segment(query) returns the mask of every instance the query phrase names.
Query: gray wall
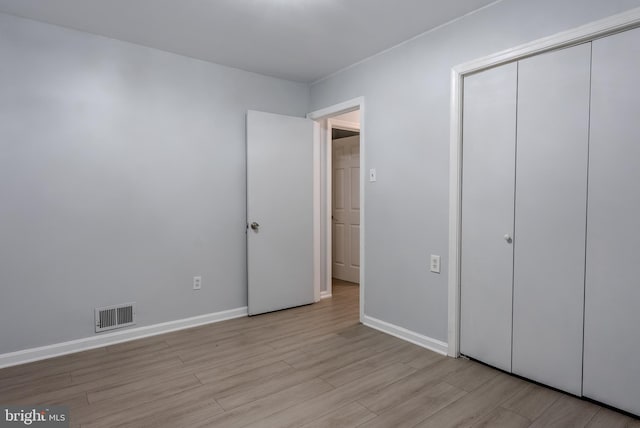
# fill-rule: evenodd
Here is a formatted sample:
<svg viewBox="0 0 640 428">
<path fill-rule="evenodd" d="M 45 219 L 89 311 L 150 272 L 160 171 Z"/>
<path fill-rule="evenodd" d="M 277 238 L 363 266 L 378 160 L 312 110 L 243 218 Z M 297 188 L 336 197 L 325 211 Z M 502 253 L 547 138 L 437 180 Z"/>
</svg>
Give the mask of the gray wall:
<svg viewBox="0 0 640 428">
<path fill-rule="evenodd" d="M 0 14 L 0 354 L 93 335 L 93 307 L 136 301 L 140 326 L 246 306 L 245 203 L 245 116 L 247 108 L 300 116 L 308 112 L 309 86 L 249 73 L 130 44 Z M 203 275 L 202 291 L 191 291 L 193 275 Z"/>
<path fill-rule="evenodd" d="M 311 87 L 311 111 L 359 96 L 365 96 L 364 136 L 366 147 L 366 167 L 377 169 L 377 183 L 366 183 L 366 291 L 365 314 L 439 340 L 447 341 L 447 270 L 448 238 L 450 70 L 453 66 L 530 41 L 581 25 L 640 5 L 638 0 L 603 1 L 599 0 L 506 0 L 411 41 L 317 83 Z M 442 274 L 428 273 L 428 254 L 441 254 Z"/>
</svg>

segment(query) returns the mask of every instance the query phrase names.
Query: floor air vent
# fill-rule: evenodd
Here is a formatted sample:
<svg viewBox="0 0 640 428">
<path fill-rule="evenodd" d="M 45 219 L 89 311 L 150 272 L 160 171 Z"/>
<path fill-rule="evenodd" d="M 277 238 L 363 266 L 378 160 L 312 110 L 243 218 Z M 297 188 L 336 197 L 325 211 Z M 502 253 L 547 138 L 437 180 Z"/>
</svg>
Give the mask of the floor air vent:
<svg viewBox="0 0 640 428">
<path fill-rule="evenodd" d="M 126 304 L 99 308 L 95 308 L 95 333 L 129 326 L 135 324 L 135 303 L 130 303 Z"/>
</svg>

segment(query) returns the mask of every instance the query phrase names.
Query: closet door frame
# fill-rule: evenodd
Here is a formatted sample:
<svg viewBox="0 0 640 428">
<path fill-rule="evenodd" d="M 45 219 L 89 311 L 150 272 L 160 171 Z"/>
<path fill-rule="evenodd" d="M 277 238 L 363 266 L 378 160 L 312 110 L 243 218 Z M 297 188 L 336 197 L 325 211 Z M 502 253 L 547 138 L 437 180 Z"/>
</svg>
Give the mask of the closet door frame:
<svg viewBox="0 0 640 428">
<path fill-rule="evenodd" d="M 589 42 L 608 35 L 640 26 L 640 7 L 601 20 L 528 43 L 454 67 L 451 72 L 450 153 L 449 257 L 448 268 L 448 355 L 456 358 L 460 356 L 460 316 L 461 230 L 462 212 L 461 208 L 462 198 L 462 148 L 463 80 L 466 75 L 550 51 Z"/>
</svg>

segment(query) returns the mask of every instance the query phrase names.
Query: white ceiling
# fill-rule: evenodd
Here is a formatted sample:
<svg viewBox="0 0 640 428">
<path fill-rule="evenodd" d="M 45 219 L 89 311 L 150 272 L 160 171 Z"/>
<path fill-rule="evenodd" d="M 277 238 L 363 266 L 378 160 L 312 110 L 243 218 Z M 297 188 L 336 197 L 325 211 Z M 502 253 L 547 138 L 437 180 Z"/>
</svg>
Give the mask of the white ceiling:
<svg viewBox="0 0 640 428">
<path fill-rule="evenodd" d="M 0 11 L 126 41 L 250 71 L 302 82 L 312 82 L 419 34 L 491 3 L 496 0 L 0 0 Z"/>
</svg>

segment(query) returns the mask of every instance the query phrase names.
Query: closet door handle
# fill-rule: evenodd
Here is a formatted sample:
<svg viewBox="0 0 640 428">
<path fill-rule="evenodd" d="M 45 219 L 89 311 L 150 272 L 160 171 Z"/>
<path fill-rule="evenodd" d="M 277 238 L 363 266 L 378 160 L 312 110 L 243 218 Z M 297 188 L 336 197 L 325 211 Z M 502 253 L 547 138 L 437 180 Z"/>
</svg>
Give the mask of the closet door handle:
<svg viewBox="0 0 640 428">
<path fill-rule="evenodd" d="M 513 240 L 510 234 L 506 234 L 504 235 L 504 239 L 507 243 L 511 244 L 513 241 Z"/>
</svg>

